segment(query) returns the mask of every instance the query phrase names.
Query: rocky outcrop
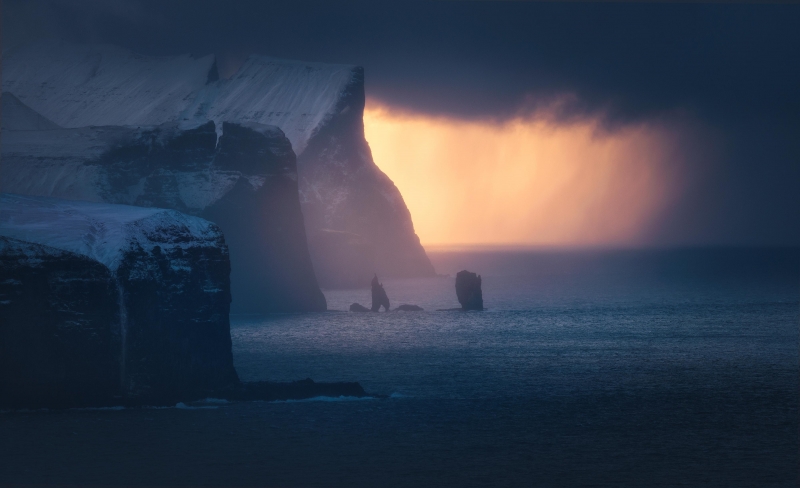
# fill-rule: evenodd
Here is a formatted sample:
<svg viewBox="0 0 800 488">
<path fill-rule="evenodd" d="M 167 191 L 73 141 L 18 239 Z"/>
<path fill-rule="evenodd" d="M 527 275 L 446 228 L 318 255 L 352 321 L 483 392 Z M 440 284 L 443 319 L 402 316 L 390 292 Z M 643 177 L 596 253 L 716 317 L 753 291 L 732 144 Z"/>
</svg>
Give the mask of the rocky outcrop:
<svg viewBox="0 0 800 488">
<path fill-rule="evenodd" d="M 455 284 L 456 292 L 458 300 L 462 307 L 462 310 L 484 310 L 481 285 L 481 276 L 466 270 L 457 272 Z"/>
<path fill-rule="evenodd" d="M 308 250 L 302 212 L 299 203 L 295 157 L 288 140 L 278 128 L 253 123 L 233 124 L 208 122 L 193 129 L 180 129 L 174 122 L 155 127 L 127 127 L 113 126 L 42 130 L 7 130 L 2 133 L 2 165 L 0 169 L 0 190 L 22 194 L 173 209 L 212 221 L 222 229 L 231 252 L 231 285 L 234 298 L 232 311 L 256 313 L 275 312 L 321 311 L 326 309 L 325 299 L 317 283 Z"/>
<path fill-rule="evenodd" d="M 395 311 L 407 311 L 411 312 L 416 311 L 424 311 L 424 309 L 423 308 L 416 305 L 408 304 L 403 304 L 395 308 Z"/>
<path fill-rule="evenodd" d="M 280 60 L 252 55 L 230 79 L 218 79 L 213 56 L 160 58 L 138 56 L 114 46 L 96 46 L 46 42 L 4 53 L 3 87 L 46 118 L 66 128 L 94 125 L 121 126 L 156 126 L 170 121 L 191 129 L 213 119 L 219 130 L 222 122 L 251 122 L 278 126 L 284 131 L 297 155 L 300 196 L 312 259 L 322 286 L 353 286 L 367 281 L 374 270 L 387 277 L 434 276 L 434 270 L 415 233 L 411 217 L 401 194 L 389 178 L 375 165 L 363 131 L 364 73 L 361 67 Z"/>
<path fill-rule="evenodd" d="M 375 275 L 372 280 L 371 285 L 371 290 L 372 302 L 371 311 L 378 312 L 382 306 L 387 313 L 390 309 L 390 302 L 382 284 L 378 280 L 377 275 Z"/>
<path fill-rule="evenodd" d="M 364 312 L 368 312 L 372 311 L 368 308 L 358 303 L 354 303 L 350 305 L 349 310 L 351 312 L 360 312 L 358 313 Z"/>
<path fill-rule="evenodd" d="M 239 383 L 233 367 L 228 315 L 230 300 L 228 251 L 219 228 L 208 221 L 167 210 L 0 194 L 0 402 L 5 407 L 54 407 L 119 404 L 161 404 L 203 397 Z"/>
</svg>

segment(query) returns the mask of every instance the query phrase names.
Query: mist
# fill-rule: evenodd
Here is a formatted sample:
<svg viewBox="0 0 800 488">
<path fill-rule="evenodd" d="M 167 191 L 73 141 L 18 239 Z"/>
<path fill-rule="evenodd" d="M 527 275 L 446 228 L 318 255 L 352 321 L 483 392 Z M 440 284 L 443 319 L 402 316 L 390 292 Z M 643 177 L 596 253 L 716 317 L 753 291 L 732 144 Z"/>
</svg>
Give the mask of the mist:
<svg viewBox="0 0 800 488">
<path fill-rule="evenodd" d="M 624 124 L 609 130 L 598 117 L 562 120 L 544 113 L 502 121 L 471 121 L 404 111 L 370 100 L 364 113 L 365 131 L 376 163 L 398 186 L 414 219 L 415 230 L 425 246 L 480 245 L 568 247 L 602 246 L 623 247 L 655 245 L 651 229 L 676 206 L 689 188 L 702 184 L 707 175 L 700 171 L 719 159 L 721 142 L 714 132 L 678 115 L 669 119 Z"/>
</svg>

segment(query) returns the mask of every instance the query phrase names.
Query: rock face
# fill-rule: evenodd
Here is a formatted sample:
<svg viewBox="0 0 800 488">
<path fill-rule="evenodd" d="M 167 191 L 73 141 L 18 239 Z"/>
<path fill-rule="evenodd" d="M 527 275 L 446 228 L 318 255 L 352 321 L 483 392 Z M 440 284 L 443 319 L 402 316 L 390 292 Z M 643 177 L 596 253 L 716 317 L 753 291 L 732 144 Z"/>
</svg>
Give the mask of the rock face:
<svg viewBox="0 0 800 488">
<path fill-rule="evenodd" d="M 230 300 L 228 251 L 219 228 L 208 221 L 167 210 L 0 194 L 0 402 L 5 407 L 56 407 L 129 403 L 168 403 L 189 398 L 199 398 L 238 383 L 232 360 L 228 313 Z"/>
<path fill-rule="evenodd" d="M 4 130 L 2 136 L 2 165 L 0 169 L 0 190 L 20 194 L 173 209 L 215 222 L 222 229 L 231 252 L 233 307 L 234 312 L 278 312 L 321 311 L 326 309 L 325 299 L 318 286 L 309 254 L 297 186 L 296 160 L 288 140 L 278 128 L 253 123 L 233 124 L 208 122 L 195 128 L 182 130 L 173 122 L 154 127 L 129 127 L 111 126 L 40 130 Z"/>
<path fill-rule="evenodd" d="M 378 282 L 377 274 L 375 275 L 371 283 L 371 287 L 372 305 L 371 310 L 374 312 L 378 312 L 382 306 L 387 313 L 390 309 L 390 304 L 388 296 L 385 291 L 382 284 Z"/>
<path fill-rule="evenodd" d="M 466 270 L 457 272 L 455 286 L 458 300 L 461 305 L 463 310 L 484 310 L 483 303 L 481 285 L 481 276 Z"/>
<path fill-rule="evenodd" d="M 374 271 L 389 277 L 433 276 L 434 270 L 414 231 L 410 215 L 398 189 L 375 164 L 363 132 L 364 74 L 361 67 L 280 60 L 252 55 L 230 79 L 219 79 L 213 56 L 160 58 L 138 56 L 114 46 L 78 45 L 44 42 L 4 54 L 3 88 L 50 121 L 64 127 L 82 127 L 91 125 L 152 126 L 170 122 L 192 129 L 213 119 L 219 132 L 223 122 L 251 122 L 281 127 L 297 155 L 300 195 L 311 256 L 322 286 L 348 286 L 365 282 Z"/>
</svg>

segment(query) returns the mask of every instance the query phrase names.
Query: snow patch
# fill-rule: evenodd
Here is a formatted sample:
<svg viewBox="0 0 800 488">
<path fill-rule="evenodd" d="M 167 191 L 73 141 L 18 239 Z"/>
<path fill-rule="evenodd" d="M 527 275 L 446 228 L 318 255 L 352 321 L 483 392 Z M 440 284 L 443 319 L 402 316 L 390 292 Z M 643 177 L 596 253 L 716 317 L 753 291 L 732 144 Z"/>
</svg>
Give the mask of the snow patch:
<svg viewBox="0 0 800 488">
<path fill-rule="evenodd" d="M 207 86 L 194 101 L 194 105 L 184 113 L 182 119 L 197 124 L 201 120 L 211 119 L 216 121 L 255 122 L 279 127 L 290 141 L 296 154 L 300 155 L 315 132 L 336 113 L 335 109 L 347 85 L 353 81 L 356 67 L 349 65 L 339 65 L 293 61 L 255 55 L 250 57 L 233 77 L 217 84 Z"/>
<path fill-rule="evenodd" d="M 198 59 L 187 55 L 171 57 L 150 57 L 137 55 L 125 49 L 109 45 L 83 45 L 47 40 L 16 49 L 3 56 L 3 91 L 14 93 L 22 102 L 52 121 L 64 127 L 81 127 L 93 125 L 156 125 L 176 118 L 191 102 L 197 92 L 206 84 L 214 59 L 213 54 Z"/>
<path fill-rule="evenodd" d="M 22 102 L 46 118 L 64 127 L 81 127 L 93 125 L 152 126 L 174 121 L 183 129 L 193 128 L 214 119 L 219 133 L 222 121 L 265 124 L 279 127 L 289 139 L 296 154 L 300 155 L 315 132 L 337 113 L 338 104 L 349 84 L 356 80 L 358 68 L 354 66 L 293 61 L 252 55 L 231 78 L 208 83 L 208 73 L 214 63 L 213 55 L 197 58 L 189 56 L 161 57 L 140 56 L 122 48 L 106 45 L 74 45 L 63 42 L 43 41 L 9 52 L 3 62 L 3 91 L 11 92 Z M 344 107 L 340 114 L 351 108 Z"/>
<path fill-rule="evenodd" d="M 9 194 L 0 194 L 0 235 L 86 256 L 96 260 L 113 271 L 117 269 L 125 252 L 135 248 L 150 252 L 156 247 L 186 249 L 197 246 L 218 246 L 221 241 L 221 234 L 215 225 L 202 219 L 185 215 L 173 210 L 65 200 Z"/>
</svg>

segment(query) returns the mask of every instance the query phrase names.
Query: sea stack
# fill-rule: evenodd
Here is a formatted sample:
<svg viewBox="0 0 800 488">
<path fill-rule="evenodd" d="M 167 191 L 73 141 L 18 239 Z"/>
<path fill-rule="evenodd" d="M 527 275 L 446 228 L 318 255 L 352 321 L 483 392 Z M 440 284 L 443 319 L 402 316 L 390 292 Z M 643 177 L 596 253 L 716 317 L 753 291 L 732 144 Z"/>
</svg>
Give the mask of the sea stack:
<svg viewBox="0 0 800 488">
<path fill-rule="evenodd" d="M 167 404 L 208 396 L 239 383 L 233 366 L 229 322 L 230 291 L 228 250 L 219 228 L 211 222 L 169 210 L 0 194 L 0 406 L 5 407 L 64 407 L 121 404 Z"/>
<path fill-rule="evenodd" d="M 463 270 L 457 273 L 455 285 L 458 300 L 462 307 L 462 310 L 477 310 L 481 311 L 484 309 L 483 304 L 481 285 L 481 276 L 466 270 Z"/>
<path fill-rule="evenodd" d="M 375 275 L 372 280 L 371 285 L 372 305 L 371 310 L 374 312 L 378 312 L 382 305 L 387 313 L 390 309 L 390 304 L 388 296 L 385 291 L 382 284 L 378 280 L 377 275 Z"/>
</svg>

